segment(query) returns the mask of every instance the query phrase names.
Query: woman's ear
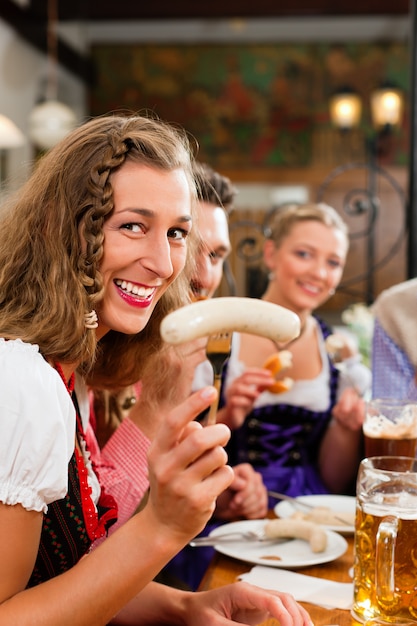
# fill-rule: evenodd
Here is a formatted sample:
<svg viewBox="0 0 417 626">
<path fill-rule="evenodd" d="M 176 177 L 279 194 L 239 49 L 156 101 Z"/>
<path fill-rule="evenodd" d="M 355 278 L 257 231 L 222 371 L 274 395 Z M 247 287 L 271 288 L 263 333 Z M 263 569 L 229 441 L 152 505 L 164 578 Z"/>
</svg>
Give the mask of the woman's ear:
<svg viewBox="0 0 417 626">
<path fill-rule="evenodd" d="M 266 266 L 270 271 L 274 268 L 273 255 L 276 250 L 273 240 L 267 239 L 264 244 L 264 248 L 263 252 L 264 262 Z"/>
</svg>

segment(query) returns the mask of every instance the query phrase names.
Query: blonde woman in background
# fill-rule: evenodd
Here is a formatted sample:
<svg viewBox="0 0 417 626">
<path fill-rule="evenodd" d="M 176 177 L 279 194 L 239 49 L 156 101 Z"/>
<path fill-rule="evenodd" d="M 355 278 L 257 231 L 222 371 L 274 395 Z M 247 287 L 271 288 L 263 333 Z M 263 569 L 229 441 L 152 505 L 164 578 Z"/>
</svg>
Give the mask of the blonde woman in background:
<svg viewBox="0 0 417 626">
<path fill-rule="evenodd" d="M 332 492 L 341 494 L 352 485 L 361 455 L 361 427 L 365 405 L 360 395 L 370 386 L 370 373 L 356 354 L 345 362 L 347 373 L 335 367 L 326 351 L 326 338 L 333 332 L 326 324 L 314 315 L 314 311 L 325 303 L 334 293 L 341 279 L 348 250 L 347 227 L 337 212 L 326 204 L 285 205 L 275 212 L 264 248 L 264 261 L 269 273 L 269 282 L 262 299 L 288 308 L 297 313 L 301 321 L 301 335 L 284 348 L 290 352 L 292 364 L 284 373 L 294 382 L 291 389 L 278 394 L 265 391 L 255 400 L 254 408 L 244 420 L 228 419 L 228 424 L 234 429 L 228 449 L 232 463 L 249 462 L 260 472 L 268 489 L 294 496 Z M 269 339 L 242 334 L 237 336 L 227 368 L 226 389 L 246 368 L 261 367 L 278 348 Z"/>
</svg>

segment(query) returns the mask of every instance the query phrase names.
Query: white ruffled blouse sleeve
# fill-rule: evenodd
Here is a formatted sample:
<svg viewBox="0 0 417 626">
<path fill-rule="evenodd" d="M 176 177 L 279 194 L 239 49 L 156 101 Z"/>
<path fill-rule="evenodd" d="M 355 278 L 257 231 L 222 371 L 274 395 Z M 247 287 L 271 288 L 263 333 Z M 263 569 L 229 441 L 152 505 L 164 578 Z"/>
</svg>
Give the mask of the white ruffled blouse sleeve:
<svg viewBox="0 0 417 626">
<path fill-rule="evenodd" d="M 48 504 L 65 496 L 68 488 L 68 463 L 74 450 L 75 434 L 75 410 L 70 396 L 58 373 L 47 363 L 39 352 L 38 346 L 25 343 L 20 340 L 8 340 L 0 339 L 0 501 L 10 505 L 21 504 L 25 509 L 46 512 Z"/>
</svg>

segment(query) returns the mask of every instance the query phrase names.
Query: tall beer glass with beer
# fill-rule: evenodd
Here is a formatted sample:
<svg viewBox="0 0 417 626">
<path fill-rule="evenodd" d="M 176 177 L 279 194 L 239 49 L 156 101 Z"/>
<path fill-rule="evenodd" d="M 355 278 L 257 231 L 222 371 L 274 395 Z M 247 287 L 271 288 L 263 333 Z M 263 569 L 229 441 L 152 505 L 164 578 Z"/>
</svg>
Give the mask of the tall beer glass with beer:
<svg viewBox="0 0 417 626">
<path fill-rule="evenodd" d="M 367 457 L 388 455 L 416 457 L 417 447 L 417 403 L 390 399 L 375 399 L 367 402 L 363 429 L 365 448 L 365 453 Z"/>
<path fill-rule="evenodd" d="M 417 619 L 417 460 L 409 457 L 392 457 L 386 456 L 366 458 L 361 461 L 357 480 L 356 513 L 354 547 L 354 599 L 352 613 L 356 620 L 363 622 L 376 617 L 381 617 L 394 623 L 403 619 Z"/>
</svg>

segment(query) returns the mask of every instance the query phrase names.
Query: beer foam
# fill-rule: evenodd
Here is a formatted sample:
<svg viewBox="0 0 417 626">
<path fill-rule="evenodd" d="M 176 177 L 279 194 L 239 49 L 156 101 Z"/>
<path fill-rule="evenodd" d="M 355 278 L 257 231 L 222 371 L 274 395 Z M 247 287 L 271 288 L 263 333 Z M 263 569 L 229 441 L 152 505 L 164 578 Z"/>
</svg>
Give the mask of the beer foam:
<svg viewBox="0 0 417 626">
<path fill-rule="evenodd" d="M 416 507 L 417 501 L 415 495 L 405 492 L 403 492 L 395 498 L 384 498 L 380 493 L 378 498 L 376 495 L 373 500 L 367 501 L 367 496 L 362 496 L 360 499 L 360 507 L 365 514 L 383 518 L 389 515 L 395 515 L 398 519 L 405 520 L 417 520 L 417 511 Z"/>
<path fill-rule="evenodd" d="M 413 410 L 409 411 L 405 410 L 399 420 L 394 422 L 382 414 L 374 415 L 373 416 L 368 414 L 363 425 L 363 431 L 366 436 L 373 438 L 381 438 L 404 439 L 413 438 L 417 436 L 417 422 Z"/>
</svg>

